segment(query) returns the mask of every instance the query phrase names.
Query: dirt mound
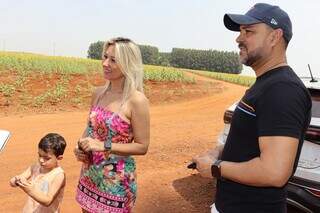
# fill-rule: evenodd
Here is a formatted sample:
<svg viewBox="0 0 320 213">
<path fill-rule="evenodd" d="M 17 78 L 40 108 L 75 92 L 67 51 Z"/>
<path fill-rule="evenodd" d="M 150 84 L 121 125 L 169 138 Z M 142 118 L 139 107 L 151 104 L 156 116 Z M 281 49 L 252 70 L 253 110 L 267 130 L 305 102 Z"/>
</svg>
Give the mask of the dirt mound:
<svg viewBox="0 0 320 213">
<path fill-rule="evenodd" d="M 24 77 L 14 72 L 3 73 L 0 76 L 0 82 L 5 83 L 4 86 L 0 84 L 0 115 L 26 114 L 43 113 L 53 113 L 71 111 L 87 110 L 91 101 L 91 94 L 95 87 L 104 85 L 105 83 L 99 72 L 91 75 L 79 74 L 72 74 L 68 75 L 58 74 L 49 74 L 51 75 L 37 73 Z M 219 82 L 197 81 L 196 83 L 176 82 L 159 82 L 158 81 L 145 81 L 144 87 L 145 93 L 152 105 L 174 103 L 197 97 L 203 97 L 210 94 L 214 94 L 219 92 L 223 89 Z"/>
</svg>

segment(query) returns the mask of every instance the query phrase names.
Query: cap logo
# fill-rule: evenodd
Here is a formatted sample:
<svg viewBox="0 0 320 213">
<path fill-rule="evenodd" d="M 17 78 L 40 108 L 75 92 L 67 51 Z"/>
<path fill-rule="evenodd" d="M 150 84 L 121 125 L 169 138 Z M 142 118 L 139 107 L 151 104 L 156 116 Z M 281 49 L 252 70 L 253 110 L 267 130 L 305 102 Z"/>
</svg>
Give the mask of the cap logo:
<svg viewBox="0 0 320 213">
<path fill-rule="evenodd" d="M 270 22 L 270 23 L 274 25 L 278 25 L 277 21 L 273 18 L 272 18 Z"/>
</svg>

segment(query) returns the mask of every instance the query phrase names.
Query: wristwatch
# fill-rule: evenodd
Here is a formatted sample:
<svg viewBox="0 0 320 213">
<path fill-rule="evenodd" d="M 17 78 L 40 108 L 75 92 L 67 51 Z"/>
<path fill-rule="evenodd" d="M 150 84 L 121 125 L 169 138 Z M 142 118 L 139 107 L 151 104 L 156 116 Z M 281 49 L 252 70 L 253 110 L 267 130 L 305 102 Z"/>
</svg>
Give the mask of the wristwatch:
<svg viewBox="0 0 320 213">
<path fill-rule="evenodd" d="M 104 147 L 105 151 L 111 151 L 112 143 L 110 139 L 108 137 L 104 142 Z"/>
<path fill-rule="evenodd" d="M 211 167 L 211 172 L 212 176 L 218 179 L 222 178 L 221 177 L 221 164 L 222 160 L 216 160 Z"/>
</svg>

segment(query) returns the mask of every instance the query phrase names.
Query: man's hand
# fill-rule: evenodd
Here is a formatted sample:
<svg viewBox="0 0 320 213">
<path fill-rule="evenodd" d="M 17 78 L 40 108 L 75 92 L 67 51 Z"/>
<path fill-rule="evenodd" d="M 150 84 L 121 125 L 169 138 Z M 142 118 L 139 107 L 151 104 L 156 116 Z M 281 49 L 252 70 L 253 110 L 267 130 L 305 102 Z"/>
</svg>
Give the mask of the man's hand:
<svg viewBox="0 0 320 213">
<path fill-rule="evenodd" d="M 219 152 L 209 151 L 209 152 L 196 156 L 191 160 L 194 162 L 195 162 L 197 167 L 196 168 L 202 177 L 212 178 L 211 169 L 212 164 L 217 160 L 217 156 L 219 156 Z"/>
</svg>

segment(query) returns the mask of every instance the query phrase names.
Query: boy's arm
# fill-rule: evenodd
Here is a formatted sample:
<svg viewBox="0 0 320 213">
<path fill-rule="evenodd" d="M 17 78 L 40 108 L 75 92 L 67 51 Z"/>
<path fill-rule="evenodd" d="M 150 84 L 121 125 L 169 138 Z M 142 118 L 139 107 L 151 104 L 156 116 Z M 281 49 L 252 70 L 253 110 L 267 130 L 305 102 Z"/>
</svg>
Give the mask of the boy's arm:
<svg viewBox="0 0 320 213">
<path fill-rule="evenodd" d="M 19 185 L 22 190 L 24 191 L 31 197 L 35 200 L 42 205 L 47 206 L 48 206 L 52 203 L 54 199 L 58 194 L 60 190 L 65 184 L 65 174 L 63 173 L 59 173 L 49 185 L 49 190 L 47 194 L 46 194 L 38 189 L 34 188 L 30 183 L 26 182 L 18 182 Z"/>
<path fill-rule="evenodd" d="M 31 176 L 33 166 L 31 166 L 27 168 L 24 172 L 19 175 L 17 175 L 11 178 L 10 180 L 10 184 L 12 187 L 16 187 L 19 186 L 15 183 L 22 178 L 27 179 L 29 179 Z"/>
</svg>

